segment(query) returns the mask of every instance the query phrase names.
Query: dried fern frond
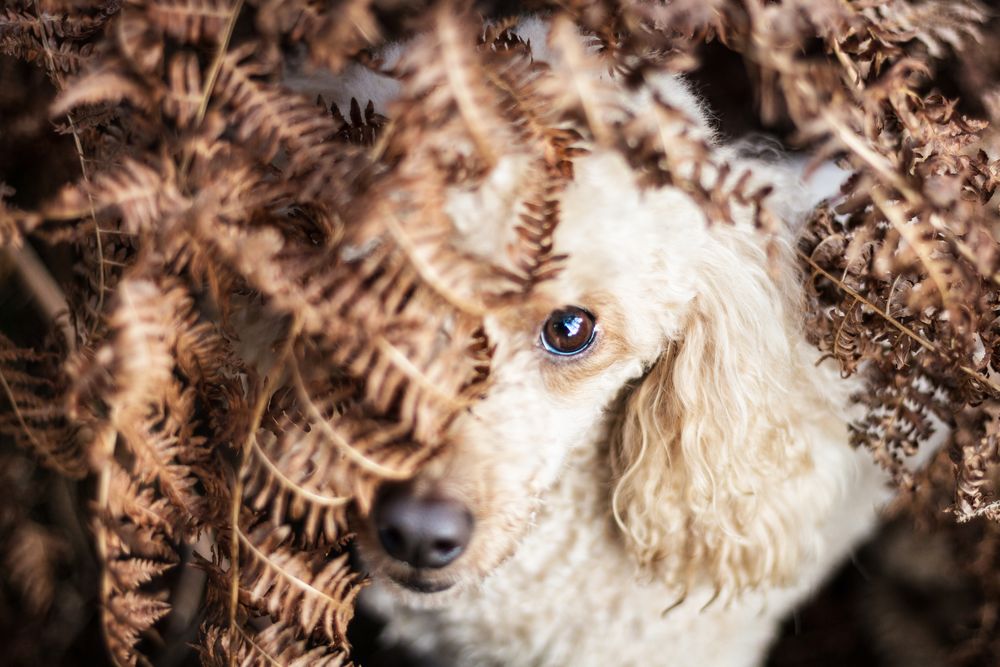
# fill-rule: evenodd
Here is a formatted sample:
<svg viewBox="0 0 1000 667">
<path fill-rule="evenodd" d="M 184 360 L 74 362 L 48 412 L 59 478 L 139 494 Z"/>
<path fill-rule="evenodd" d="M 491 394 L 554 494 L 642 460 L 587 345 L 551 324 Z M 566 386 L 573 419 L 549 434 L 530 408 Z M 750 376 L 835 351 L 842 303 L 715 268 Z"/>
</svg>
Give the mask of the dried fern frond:
<svg viewBox="0 0 1000 667">
<path fill-rule="evenodd" d="M 335 557 L 329 556 L 325 550 L 311 551 L 295 548 L 290 542 L 291 530 L 286 526 L 274 527 L 262 526 L 245 533 L 239 528 L 238 539 L 246 559 L 239 571 L 250 594 L 251 603 L 267 611 L 275 619 L 287 626 L 297 626 L 304 637 L 320 632 L 329 642 L 345 643 L 347 625 L 353 615 L 353 599 L 360 591 L 360 576 L 349 569 L 346 554 Z"/>
<path fill-rule="evenodd" d="M 57 355 L 19 347 L 0 334 L 0 429 L 0 433 L 9 436 L 49 467 L 67 477 L 78 478 L 85 474 L 88 468 L 75 425 L 68 419 L 63 407 L 63 397 L 67 390 L 67 381 L 60 371 Z"/>
<path fill-rule="evenodd" d="M 383 40 L 382 28 L 374 13 L 374 0 L 339 0 L 320 4 L 301 0 L 265 0 L 259 3 L 256 24 L 261 34 L 270 41 L 277 41 L 283 36 L 306 45 L 310 59 L 314 64 L 332 71 L 338 71 L 353 57 L 366 48 L 380 44 Z"/>
<path fill-rule="evenodd" d="M 265 80 L 272 68 L 254 57 L 259 45 L 249 43 L 230 52 L 221 63 L 213 99 L 230 115 L 230 122 L 238 141 L 253 148 L 264 162 L 270 163 L 281 149 L 286 162 L 282 168 L 287 178 L 299 181 L 300 201 L 307 201 L 322 195 L 324 199 L 337 201 L 335 195 L 350 179 L 350 154 L 343 151 L 343 146 L 333 141 L 340 128 L 331 115 L 322 113 L 318 104 Z"/>
<path fill-rule="evenodd" d="M 958 415 L 958 426 L 951 446 L 951 455 L 956 468 L 954 511 L 959 520 L 964 522 L 982 517 L 995 522 L 1000 522 L 1000 501 L 996 484 L 996 475 L 1000 467 L 1000 453 L 998 449 L 998 420 L 1000 416 L 1000 406 L 993 400 L 976 408 L 968 409 Z M 974 434 L 981 434 L 978 441 L 974 440 Z"/>
<path fill-rule="evenodd" d="M 22 598 L 30 614 L 41 615 L 48 611 L 56 597 L 56 569 L 66 557 L 67 545 L 61 537 L 45 525 L 26 520 L 15 526 L 3 541 L 5 545 L 3 563 L 7 580 L 18 588 Z"/>
<path fill-rule="evenodd" d="M 262 664 L 292 667 L 351 667 L 351 663 L 343 652 L 330 650 L 327 646 L 311 646 L 297 635 L 294 629 L 279 623 L 274 623 L 258 634 L 242 628 L 237 629 L 237 638 L 235 647 L 227 631 L 217 626 L 209 626 L 203 629 L 199 650 L 202 663 L 208 667 L 229 667 L 234 664 L 244 667 L 251 667 Z"/>
<path fill-rule="evenodd" d="M 331 107 L 331 113 L 334 119 L 340 126 L 338 137 L 350 143 L 369 146 L 374 145 L 388 119 L 375 111 L 373 102 L 369 100 L 362 115 L 361 107 L 356 98 L 352 98 L 346 119 L 334 103 Z"/>
<path fill-rule="evenodd" d="M 57 200 L 48 206 L 45 216 L 51 219 L 66 219 L 87 218 L 94 214 L 103 214 L 107 211 L 119 214 L 109 220 L 103 215 L 99 218 L 104 229 L 112 230 L 117 228 L 113 221 L 119 218 L 121 231 L 130 234 L 152 231 L 160 222 L 174 214 L 185 204 L 176 187 L 175 174 L 169 161 L 150 166 L 127 158 L 120 169 L 105 171 L 92 181 L 87 181 L 74 188 L 66 188 Z"/>
<path fill-rule="evenodd" d="M 574 120 L 580 126 L 587 129 L 596 144 L 607 147 L 613 145 L 613 132 L 611 125 L 620 119 L 623 109 L 619 88 L 606 81 L 608 65 L 587 50 L 581 42 L 579 30 L 572 20 L 565 16 L 554 18 L 549 39 L 557 56 L 553 70 L 554 76 L 539 84 L 539 90 L 561 114 Z"/>
<path fill-rule="evenodd" d="M 149 502 L 151 491 L 136 484 L 127 473 L 111 462 L 110 469 L 104 480 L 105 507 L 99 511 L 94 527 L 104 568 L 101 585 L 101 622 L 108 648 L 116 663 L 124 665 L 138 665 L 139 657 L 136 647 L 142 635 L 169 612 L 170 606 L 165 600 L 164 592 L 149 592 L 142 587 L 177 564 L 177 555 L 168 539 L 174 524 L 174 514 L 161 502 Z"/>
<path fill-rule="evenodd" d="M 110 106 L 127 102 L 148 113 L 152 112 L 158 104 L 158 96 L 141 82 L 127 75 L 127 67 L 121 62 L 102 63 L 100 68 L 86 73 L 73 80 L 60 96 L 50 111 L 53 118 L 59 117 L 76 108 L 86 105 L 104 105 Z"/>
<path fill-rule="evenodd" d="M 230 22 L 231 16 L 237 5 L 226 0 L 156 0 L 145 4 L 144 8 L 149 25 L 163 31 L 163 33 L 179 41 L 188 43 L 211 42 L 218 41 Z"/>
<path fill-rule="evenodd" d="M 90 39 L 97 35 L 117 11 L 117 3 L 107 2 L 89 6 L 85 3 L 68 11 L 65 7 L 53 12 L 47 11 L 36 3 L 15 4 L 4 9 L 0 15 L 0 53 L 14 56 L 46 68 L 53 79 L 59 82 L 64 74 L 78 71 L 91 54 L 93 45 Z"/>
<path fill-rule="evenodd" d="M 133 666 L 139 663 L 135 647 L 140 639 L 140 635 L 150 629 L 154 623 L 166 615 L 171 607 L 165 602 L 153 597 L 132 592 L 114 593 L 107 598 L 102 613 L 102 622 L 105 628 L 105 636 L 110 654 L 117 664 Z"/>
<path fill-rule="evenodd" d="M 392 106 L 389 113 L 397 122 L 393 129 L 416 128 L 429 132 L 414 142 L 402 137 L 396 141 L 428 152 L 426 161 L 447 172 L 464 169 L 474 175 L 487 172 L 494 167 L 499 157 L 496 147 L 503 146 L 509 151 L 508 142 L 516 139 L 500 112 L 501 107 L 498 92 L 489 82 L 489 76 L 473 38 L 477 30 L 466 11 L 449 3 L 441 3 L 431 17 L 429 30 L 415 39 L 394 69 L 402 84 L 401 96 Z"/>
<path fill-rule="evenodd" d="M 13 190 L 0 181 L 0 247 L 18 247 L 23 241 L 23 234 L 29 227 L 26 220 L 5 204 L 4 200 L 14 194 Z"/>
</svg>

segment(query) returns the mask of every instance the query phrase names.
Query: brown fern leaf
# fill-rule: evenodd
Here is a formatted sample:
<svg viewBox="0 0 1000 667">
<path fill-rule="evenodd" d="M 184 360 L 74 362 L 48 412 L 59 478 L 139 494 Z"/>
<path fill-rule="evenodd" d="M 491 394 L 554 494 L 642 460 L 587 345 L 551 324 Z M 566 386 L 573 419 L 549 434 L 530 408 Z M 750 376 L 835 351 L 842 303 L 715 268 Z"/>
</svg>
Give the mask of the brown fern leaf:
<svg viewBox="0 0 1000 667">
<path fill-rule="evenodd" d="M 329 253 L 310 248 L 292 252 L 272 229 L 249 233 L 230 227 L 207 226 L 199 237 L 270 299 L 271 307 L 299 318 L 304 333 L 316 337 L 329 356 L 327 362 L 344 367 L 352 377 L 363 379 L 372 408 L 382 414 L 393 407 L 402 423 L 413 425 L 415 440 L 435 442 L 443 427 L 475 391 L 469 384 L 480 372 L 479 362 L 470 359 L 467 351 L 478 326 L 477 318 L 455 316 L 454 309 L 432 291 L 422 287 L 422 277 L 402 253 L 394 252 L 378 238 L 365 238 L 360 246 L 347 245 L 339 254 L 343 259 L 331 258 Z"/>
<path fill-rule="evenodd" d="M 0 46 L 7 40 L 16 41 L 29 35 L 40 41 L 44 38 L 55 41 L 63 39 L 83 39 L 98 32 L 111 15 L 106 12 L 98 12 L 94 14 L 76 13 L 72 14 L 44 11 L 30 12 L 7 6 L 0 14 Z"/>
<path fill-rule="evenodd" d="M 90 12 L 83 8 L 72 8 L 67 13 L 66 8 L 51 12 L 36 4 L 30 4 L 24 8 L 8 7 L 0 12 L 0 52 L 37 64 L 47 70 L 50 77 L 58 84 L 65 73 L 78 71 L 91 52 L 93 44 L 87 40 L 99 31 L 117 9 L 107 5 Z"/>
<path fill-rule="evenodd" d="M 858 300 L 853 300 L 847 307 L 846 311 L 831 314 L 831 324 L 833 328 L 828 339 L 821 342 L 821 349 L 828 350 L 830 354 L 840 362 L 842 373 L 846 376 L 854 373 L 862 361 L 872 356 L 877 352 L 873 348 L 873 343 L 870 337 L 870 332 L 863 322 L 865 308 Z"/>
<path fill-rule="evenodd" d="M 112 106 L 127 101 L 140 110 L 151 114 L 158 104 L 159 91 L 151 89 L 142 82 L 128 75 L 127 65 L 121 62 L 103 60 L 99 67 L 68 82 L 51 108 L 50 112 L 53 118 L 63 115 L 72 110 L 85 105 L 105 105 Z"/>
<path fill-rule="evenodd" d="M 861 399 L 869 410 L 865 418 L 852 426 L 851 440 L 857 446 L 865 446 L 872 452 L 873 458 L 892 474 L 895 482 L 903 488 L 912 488 L 914 484 L 912 475 L 904 465 L 905 458 L 916 453 L 919 444 L 927 440 L 935 431 L 930 416 L 934 411 L 931 405 L 935 400 L 932 390 L 921 388 L 917 380 L 904 376 L 894 376 L 890 373 L 885 373 L 872 382 L 872 389 Z"/>
<path fill-rule="evenodd" d="M 189 382 L 207 390 L 209 386 L 221 384 L 227 381 L 228 377 L 241 370 L 241 362 L 236 356 L 216 323 L 199 320 L 193 303 L 187 302 L 180 312 L 186 314 L 176 337 L 177 363 L 178 370 L 184 374 Z"/>
<path fill-rule="evenodd" d="M 349 143 L 367 146 L 374 145 L 388 119 L 380 114 L 376 113 L 373 102 L 369 100 L 362 115 L 361 109 L 357 99 L 351 98 L 349 114 L 346 119 L 335 104 L 331 106 L 331 113 L 334 119 L 340 126 L 338 133 L 340 139 Z"/>
<path fill-rule="evenodd" d="M 73 371 L 76 378 L 91 378 L 103 376 L 108 379 L 111 389 L 102 395 L 90 395 L 92 388 L 98 388 L 106 383 L 88 382 L 75 387 L 71 400 L 73 405 L 79 407 L 87 406 L 93 414 L 99 415 L 105 412 L 100 403 L 108 406 L 107 412 L 111 422 L 117 425 L 144 418 L 150 405 L 159 402 L 164 387 L 171 384 L 174 361 L 170 353 L 175 333 L 171 326 L 173 322 L 170 309 L 161 309 L 165 294 L 153 281 L 133 279 L 124 281 L 118 286 L 116 306 L 110 318 L 111 335 L 109 341 L 88 360 L 83 354 Z M 182 292 L 176 289 L 170 294 L 175 304 L 184 298 Z"/>
<path fill-rule="evenodd" d="M 287 667 L 352 667 L 345 653 L 323 645 L 311 646 L 297 634 L 295 627 L 278 622 L 272 624 L 258 634 L 245 627 L 237 626 L 232 630 L 217 626 L 203 626 L 201 639 L 198 648 L 202 663 L 207 667 L 229 667 L 234 664 L 243 667 L 254 667 L 258 665 L 281 665 Z M 236 635 L 235 643 L 230 636 L 234 631 Z"/>
<path fill-rule="evenodd" d="M 418 37 L 403 55 L 395 70 L 402 83 L 401 97 L 389 106 L 389 114 L 396 123 L 392 141 L 401 155 L 405 155 L 417 164 L 431 164 L 447 175 L 450 183 L 480 177 L 491 170 L 500 158 L 497 146 L 503 146 L 505 151 L 516 145 L 517 138 L 501 114 L 501 95 L 489 82 L 483 54 L 477 51 L 474 36 L 478 31 L 466 8 L 446 2 L 438 5 L 431 18 L 430 30 Z M 405 173 L 405 164 L 399 168 Z"/>
<path fill-rule="evenodd" d="M 164 57 L 165 47 L 162 32 L 151 25 L 142 2 L 128 3 L 123 10 L 117 26 L 117 45 L 124 59 L 141 74 L 153 79 L 158 78 Z"/>
<path fill-rule="evenodd" d="M 79 478 L 86 474 L 88 467 L 81 449 L 76 426 L 70 422 L 62 406 L 66 388 L 66 379 L 59 370 L 59 363 L 55 355 L 18 347 L 4 336 L 0 334 L 0 432 L 11 437 L 20 445 L 34 454 L 47 466 L 68 477 Z"/>
<path fill-rule="evenodd" d="M 980 2 L 955 3 L 936 0 L 915 4 L 895 0 L 875 6 L 861 6 L 859 12 L 879 36 L 892 36 L 893 41 L 906 42 L 916 40 L 935 58 L 942 58 L 948 50 L 959 50 L 967 44 L 980 42 L 982 38 L 982 26 L 989 10 Z"/>
<path fill-rule="evenodd" d="M 169 537 L 173 537 L 175 522 L 174 509 L 166 499 L 156 494 L 152 488 L 141 484 L 130 476 L 119 464 L 112 461 L 109 465 L 108 494 L 108 502 L 107 511 L 109 515 L 128 522 L 136 526 Z M 160 546 L 145 542 L 145 546 L 153 546 L 151 550 L 142 547 L 143 552 L 151 551 L 162 559 L 169 559 L 171 551 L 165 553 Z"/>
<path fill-rule="evenodd" d="M 170 611 L 170 606 L 165 600 L 165 593 L 149 592 L 147 586 L 179 561 L 168 537 L 176 524 L 175 513 L 162 501 L 153 499 L 152 490 L 135 482 L 125 471 L 112 461 L 107 464 L 106 487 L 102 494 L 105 505 L 99 505 L 94 527 L 103 568 L 101 588 L 102 613 L 101 618 L 107 648 L 118 665 L 136 665 L 140 659 L 136 647 L 142 635 Z"/>
<path fill-rule="evenodd" d="M 331 277 L 335 291 L 326 293 L 321 309 L 331 311 L 326 330 L 315 332 L 330 343 L 325 346 L 334 362 L 342 366 L 354 377 L 364 380 L 366 399 L 376 411 L 383 414 L 393 408 L 402 423 L 412 424 L 415 438 L 420 442 L 435 443 L 452 416 L 466 404 L 473 391 L 464 390 L 477 371 L 466 354 L 479 321 L 466 317 L 455 318 L 449 331 L 444 325 L 454 313 L 446 304 L 420 289 L 421 276 L 400 258 L 379 257 L 378 253 L 361 261 L 358 274 Z M 418 312 L 426 319 L 420 323 L 410 315 Z M 378 314 L 387 311 L 392 315 L 389 319 Z M 441 362 L 446 358 L 452 362 L 447 365 Z"/>
<path fill-rule="evenodd" d="M 124 442 L 136 458 L 136 474 L 143 481 L 151 484 L 155 482 L 163 494 L 174 504 L 184 512 L 181 517 L 186 518 L 188 523 L 196 523 L 203 517 L 202 500 L 196 486 L 199 481 L 191 465 L 183 460 L 186 456 L 197 460 L 204 446 L 204 438 L 193 436 L 195 393 L 191 388 L 175 396 L 168 396 L 164 403 L 154 404 L 153 409 L 144 419 L 133 421 L 120 421 L 118 427 Z"/>
<path fill-rule="evenodd" d="M 437 443 L 417 440 L 411 432 L 412 425 L 394 411 L 382 418 L 374 418 L 363 402 L 363 388 L 356 383 L 339 381 L 320 376 L 308 381 L 303 378 L 298 363 L 293 362 L 290 392 L 285 397 L 288 401 L 287 407 L 278 402 L 281 412 L 273 417 L 272 428 L 278 439 L 278 444 L 288 450 L 290 441 L 294 447 L 313 452 L 311 458 L 318 474 L 327 480 L 330 488 L 337 489 L 336 495 L 351 497 L 354 505 L 364 514 L 369 510 L 378 484 L 385 479 L 405 479 L 411 477 L 421 464 L 437 451 Z"/>
<path fill-rule="evenodd" d="M 951 447 L 951 457 L 957 469 L 954 512 L 960 522 L 969 521 L 977 517 L 985 517 L 994 521 L 1000 521 L 1000 500 L 996 499 L 999 489 L 995 487 L 996 471 L 1000 458 L 998 447 L 998 419 L 1000 415 L 1000 406 L 993 400 L 982 406 L 968 409 L 958 415 L 958 424 Z M 983 433 L 979 440 L 974 440 L 973 434 Z"/>
<path fill-rule="evenodd" d="M 372 10 L 374 2 L 370 0 L 343 0 L 321 3 L 284 0 L 264 0 L 259 3 L 257 22 L 259 30 L 269 41 L 276 42 L 283 36 L 297 42 L 304 42 L 308 49 L 310 59 L 317 65 L 332 71 L 338 71 L 349 59 L 365 48 L 377 45 L 381 40 L 380 26 Z"/>
<path fill-rule="evenodd" d="M 152 486 L 141 484 L 113 460 L 104 464 L 94 525 L 99 555 L 103 569 L 100 592 L 102 605 L 101 620 L 108 649 L 117 664 L 136 665 L 140 657 L 136 648 L 141 636 L 170 611 L 165 590 L 158 591 L 150 585 L 179 562 L 171 537 L 186 524 L 186 517 L 178 513 L 175 506 L 156 494 Z M 103 437 L 114 437 L 113 433 L 106 433 Z"/>
<path fill-rule="evenodd" d="M 192 387 L 183 388 L 175 375 L 175 360 L 178 332 L 184 331 L 192 305 L 185 289 L 175 284 L 164 289 L 149 280 L 127 279 L 118 286 L 116 306 L 111 315 L 109 340 L 94 356 L 93 360 L 78 362 L 75 374 L 78 380 L 71 404 L 89 412 L 93 421 L 106 424 L 121 436 L 121 442 L 134 458 L 134 475 L 147 484 L 155 484 L 179 511 L 173 523 L 182 522 L 183 530 L 198 525 L 204 518 L 205 509 L 196 487 L 201 477 L 214 475 L 210 455 L 201 436 L 196 436 L 195 391 Z"/>
<path fill-rule="evenodd" d="M 63 189 L 56 198 L 43 208 L 43 216 L 49 220 L 68 220 L 81 219 L 92 223 L 94 213 L 103 229 L 111 231 L 119 228 L 127 234 L 135 234 L 156 229 L 167 219 L 182 210 L 188 203 L 178 190 L 175 169 L 169 159 L 149 165 L 127 157 L 119 168 L 101 172 L 97 177 Z"/>
<path fill-rule="evenodd" d="M 480 48 L 489 50 L 487 61 L 491 75 L 504 99 L 503 110 L 508 122 L 520 135 L 522 144 L 532 158 L 523 178 L 514 237 L 507 249 L 509 266 L 522 294 L 558 272 L 562 258 L 553 254 L 553 236 L 559 220 L 559 200 L 562 192 L 573 176 L 572 159 L 584 151 L 579 145 L 580 134 L 566 126 L 560 113 L 538 90 L 543 81 L 552 75 L 548 67 L 533 62 L 523 41 L 501 25 L 486 27 Z"/>
<path fill-rule="evenodd" d="M 289 162 L 285 170 L 287 178 L 305 178 L 303 197 L 307 199 L 319 190 L 321 182 L 323 187 L 330 188 L 339 182 L 335 179 L 327 179 L 328 170 L 343 161 L 342 146 L 333 141 L 340 129 L 331 116 L 319 112 L 317 105 L 303 97 L 263 80 L 270 68 L 252 58 L 259 45 L 250 43 L 230 52 L 223 61 L 218 80 L 214 89 L 216 102 L 230 112 L 230 120 L 238 141 L 251 146 L 258 151 L 265 162 L 271 162 L 282 148 Z"/>
<path fill-rule="evenodd" d="M 170 62 L 168 73 L 168 84 L 163 101 L 163 110 L 166 115 L 175 119 L 177 126 L 183 129 L 190 128 L 197 117 L 203 94 L 201 72 L 201 67 L 196 54 L 189 52 L 181 52 L 174 55 Z"/>
<path fill-rule="evenodd" d="M 109 652 L 117 664 L 132 666 L 138 664 L 139 657 L 135 649 L 142 633 L 147 631 L 170 611 L 170 607 L 167 602 L 145 595 L 129 591 L 121 593 L 112 593 L 106 600 L 101 616 Z"/>
<path fill-rule="evenodd" d="M 125 560 L 116 560 L 108 563 L 109 571 L 117 586 L 123 589 L 137 589 L 141 586 L 155 580 L 177 564 L 169 562 L 164 562 L 136 557 Z"/>
<path fill-rule="evenodd" d="M 254 602 L 286 625 L 298 627 L 305 637 L 319 632 L 332 643 L 344 645 L 347 626 L 353 614 L 353 602 L 361 588 L 360 576 L 349 569 L 346 554 L 331 558 L 323 551 L 311 552 L 294 548 L 289 543 L 291 532 L 287 526 L 272 527 L 261 526 L 246 534 L 241 529 L 238 534 L 241 555 L 245 559 L 240 575 Z"/>
<path fill-rule="evenodd" d="M 56 533 L 44 525 L 25 519 L 14 527 L 12 532 L 5 538 L 3 562 L 7 580 L 19 590 L 21 599 L 31 613 L 39 615 L 46 613 L 51 606 L 56 594 L 56 569 L 66 557 L 68 550 L 66 542 Z"/>
<path fill-rule="evenodd" d="M 58 81 L 65 74 L 72 74 L 80 71 L 90 59 L 93 49 L 90 43 L 64 42 L 53 45 L 49 39 L 8 39 L 0 40 L 0 52 L 35 64 L 48 70 L 49 74 Z"/>
<path fill-rule="evenodd" d="M 604 82 L 607 67 L 596 57 L 587 52 L 581 42 L 579 30 L 566 15 L 556 17 L 553 21 L 549 39 L 557 56 L 552 68 L 553 76 L 540 80 L 537 90 L 565 117 L 574 119 L 578 126 L 585 129 L 598 145 L 611 146 L 614 138 L 611 126 L 621 115 L 620 94 L 617 88 Z"/>
<path fill-rule="evenodd" d="M 204 514 L 202 520 L 209 524 L 228 515 L 228 496 L 217 492 L 229 484 L 228 466 L 221 458 L 219 445 L 236 446 L 246 441 L 246 435 L 251 413 L 245 382 L 250 372 L 214 323 L 195 321 L 193 303 L 188 320 L 180 327 L 175 348 L 177 372 L 184 375 L 198 401 L 193 414 L 208 416 L 199 426 L 205 436 L 195 436 L 193 430 L 194 420 L 189 421 L 190 427 L 180 429 L 178 439 L 196 447 L 185 447 L 179 460 L 189 466 L 204 491 L 199 507 Z"/>
<path fill-rule="evenodd" d="M 360 199 L 355 210 L 347 214 L 357 225 L 348 231 L 344 240 L 348 247 L 362 247 L 377 242 L 384 243 L 372 253 L 377 256 L 392 247 L 384 241 L 390 241 L 400 251 L 386 254 L 380 264 L 356 263 L 363 272 L 402 271 L 401 278 L 420 286 L 448 306 L 470 317 L 481 317 L 500 295 L 519 286 L 527 279 L 505 268 L 504 264 L 520 259 L 527 265 L 533 261 L 516 255 L 507 263 L 501 258 L 487 258 L 460 246 L 460 234 L 454 220 L 446 213 L 448 196 L 455 193 L 446 184 L 447 175 L 435 170 L 432 166 L 416 167 L 420 158 L 414 157 L 415 163 L 409 167 L 423 174 L 418 181 L 392 176 L 374 181 L 372 195 L 385 189 L 398 195 L 389 202 L 378 196 L 375 200 Z M 525 184 L 531 173 L 526 169 L 520 181 Z M 535 228 L 542 236 L 543 244 L 548 229 Z M 544 255 L 544 246 L 537 249 Z M 347 289 L 357 288 L 346 283 Z M 519 212 L 512 208 L 511 216 Z"/>
<path fill-rule="evenodd" d="M 337 469 L 337 449 L 328 445 L 315 430 L 307 432 L 288 420 L 282 419 L 269 427 L 274 430 L 261 430 L 250 442 L 251 449 L 247 464 L 242 471 L 245 481 L 245 496 L 256 511 L 266 510 L 271 520 L 277 524 L 293 521 L 301 522 L 303 535 L 308 542 L 313 543 L 321 536 L 330 543 L 337 541 L 347 528 L 346 511 L 352 498 L 338 487 L 338 481 L 329 472 Z"/>
<path fill-rule="evenodd" d="M 113 516 L 109 510 L 98 514 L 97 520 L 101 524 L 99 529 L 95 529 L 98 540 L 108 555 L 104 560 L 105 574 L 120 590 L 128 590 L 121 586 L 131 577 L 126 577 L 120 582 L 113 577 L 118 572 L 127 573 L 128 564 L 116 565 L 112 560 L 138 558 L 147 561 L 155 561 L 169 565 L 177 564 L 177 558 L 173 543 L 168 533 L 152 523 L 142 525 L 132 522 L 130 517 Z M 168 515 L 172 527 L 182 525 L 176 509 L 171 504 Z M 142 499 L 133 499 L 118 504 L 138 505 Z M 136 484 L 144 493 L 149 487 Z M 109 508 L 114 503 L 109 499 L 108 504 Z"/>
<path fill-rule="evenodd" d="M 226 0 L 150 0 L 144 7 L 149 25 L 153 26 L 179 41 L 187 43 L 212 42 L 218 41 L 230 20 L 237 4 Z"/>
<path fill-rule="evenodd" d="M 123 231 L 134 234 L 142 230 L 149 230 L 182 206 L 182 200 L 174 184 L 176 176 L 171 162 L 165 161 L 153 167 L 129 159 L 118 172 L 106 172 L 94 181 L 90 195 L 97 210 L 113 207 L 121 214 Z"/>
</svg>

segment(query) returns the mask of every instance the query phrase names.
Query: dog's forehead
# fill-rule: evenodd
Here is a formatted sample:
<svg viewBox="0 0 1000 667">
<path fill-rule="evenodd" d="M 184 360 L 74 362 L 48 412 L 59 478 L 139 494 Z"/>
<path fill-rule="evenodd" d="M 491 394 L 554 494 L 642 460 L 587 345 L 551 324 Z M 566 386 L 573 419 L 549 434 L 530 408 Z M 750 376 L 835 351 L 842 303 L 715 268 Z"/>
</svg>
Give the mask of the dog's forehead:
<svg viewBox="0 0 1000 667">
<path fill-rule="evenodd" d="M 554 253 L 568 257 L 563 273 L 578 273 L 583 282 L 598 282 L 650 273 L 661 275 L 674 273 L 664 262 L 682 267 L 703 242 L 705 226 L 704 216 L 699 207 L 684 194 L 674 188 L 642 188 L 636 183 L 635 174 L 618 154 L 604 151 L 596 151 L 575 159 L 573 178 L 559 196 L 559 217 L 554 234 Z M 538 173 L 530 168 L 531 156 L 509 155 L 502 159 L 478 188 L 453 191 L 447 199 L 446 209 L 455 226 L 460 247 L 488 261 L 510 266 L 515 260 L 517 230 L 528 207 L 523 195 L 535 190 L 532 181 Z M 581 285 L 581 289 L 592 289 L 595 285 Z"/>
<path fill-rule="evenodd" d="M 568 255 L 561 281 L 579 286 L 583 290 L 605 289 L 617 283 L 631 292 L 663 289 L 670 282 L 680 287 L 688 268 L 704 242 L 705 232 L 704 216 L 699 207 L 684 194 L 673 188 L 642 188 L 637 185 L 634 173 L 618 154 L 598 152 L 578 162 L 574 180 L 567 188 L 561 201 L 561 220 L 555 231 L 555 252 Z"/>
<path fill-rule="evenodd" d="M 616 300 L 636 336 L 644 337 L 640 329 L 648 329 L 650 338 L 676 328 L 677 312 L 691 299 L 693 267 L 707 236 L 704 213 L 688 196 L 673 188 L 640 188 L 633 171 L 618 153 L 595 151 L 575 159 L 573 179 L 559 197 L 559 220 L 554 230 L 553 253 L 565 256 L 558 274 L 538 287 L 537 294 L 548 306 L 577 305 L 590 307 L 609 298 Z M 514 269 L 517 228 L 524 208 L 523 193 L 530 190 L 533 173 L 529 156 L 504 157 L 479 189 L 455 192 L 446 205 L 459 235 L 460 246 L 485 260 Z"/>
</svg>

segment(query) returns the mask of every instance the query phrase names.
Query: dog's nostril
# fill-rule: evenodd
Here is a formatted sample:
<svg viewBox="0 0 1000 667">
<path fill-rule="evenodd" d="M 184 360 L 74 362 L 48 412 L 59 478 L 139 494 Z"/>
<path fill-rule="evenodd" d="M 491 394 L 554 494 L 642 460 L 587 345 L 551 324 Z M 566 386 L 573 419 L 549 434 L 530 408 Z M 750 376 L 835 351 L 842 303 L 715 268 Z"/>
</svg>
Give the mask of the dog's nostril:
<svg viewBox="0 0 1000 667">
<path fill-rule="evenodd" d="M 379 539 L 388 551 L 397 553 L 401 553 L 408 549 L 404 536 L 400 530 L 392 527 L 379 529 Z"/>
<path fill-rule="evenodd" d="M 420 498 L 412 496 L 406 486 L 390 488 L 380 495 L 375 507 L 374 517 L 379 540 L 388 555 L 415 567 L 430 568 L 442 568 L 454 561 L 463 553 L 471 538 L 473 526 L 472 516 L 462 504 L 452 500 L 437 498 Z"/>
<path fill-rule="evenodd" d="M 450 561 L 459 555 L 464 546 L 456 541 L 448 540 L 436 540 L 431 544 L 430 549 L 437 559 Z"/>
</svg>

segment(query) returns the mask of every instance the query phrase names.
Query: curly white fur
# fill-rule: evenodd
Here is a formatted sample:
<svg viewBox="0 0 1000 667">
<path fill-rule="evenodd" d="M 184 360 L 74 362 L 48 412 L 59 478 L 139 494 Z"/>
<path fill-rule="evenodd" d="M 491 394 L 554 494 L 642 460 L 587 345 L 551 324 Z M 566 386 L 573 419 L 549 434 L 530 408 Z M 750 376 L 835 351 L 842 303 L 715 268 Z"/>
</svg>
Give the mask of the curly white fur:
<svg viewBox="0 0 1000 667">
<path fill-rule="evenodd" d="M 779 257 L 770 257 L 746 210 L 737 209 L 737 224 L 710 223 L 691 198 L 674 189 L 640 190 L 622 157 L 598 150 L 576 162 L 575 180 L 565 193 L 555 249 L 569 256 L 565 269 L 542 287 L 542 299 L 527 312 L 510 309 L 489 316 L 488 331 L 496 345 L 492 386 L 484 400 L 454 424 L 450 451 L 422 472 L 417 485 L 445 492 L 471 509 L 476 521 L 472 542 L 457 562 L 425 576 L 449 589 L 431 594 L 412 592 L 395 583 L 414 574 L 381 552 L 371 526 L 359 526 L 359 546 L 376 582 L 363 597 L 390 620 L 384 638 L 462 665 L 651 665 L 731 667 L 761 663 L 781 617 L 808 594 L 874 525 L 878 506 L 889 497 L 884 478 L 865 454 L 847 445 L 851 389 L 805 342 L 801 329 L 801 290 L 792 255 L 793 224 L 779 243 Z M 491 256 L 501 254 L 523 169 L 516 157 L 500 165 L 484 194 L 456 193 L 447 208 L 457 226 L 469 232 L 469 249 Z M 538 344 L 539 328 L 550 310 L 572 303 L 597 315 L 597 343 L 579 358 L 552 358 Z M 776 183 L 776 199 L 792 223 L 810 199 L 787 167 L 745 161 L 721 146 L 738 168 L 752 168 L 756 180 Z M 686 111 L 707 136 L 711 134 L 698 101 L 680 80 L 663 76 L 655 86 L 668 102 Z M 536 57 L 546 59 L 546 23 L 527 19 L 518 30 L 532 41 Z M 356 71 L 332 86 L 360 85 Z M 633 96 L 637 110 L 648 103 L 648 93 Z M 376 76 L 361 87 L 379 87 Z"/>
</svg>

